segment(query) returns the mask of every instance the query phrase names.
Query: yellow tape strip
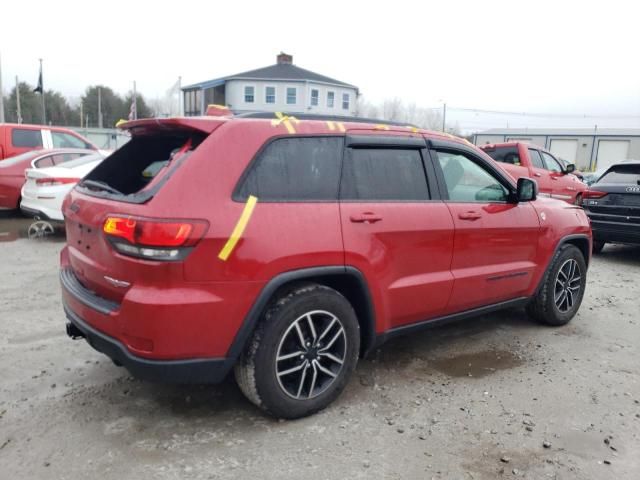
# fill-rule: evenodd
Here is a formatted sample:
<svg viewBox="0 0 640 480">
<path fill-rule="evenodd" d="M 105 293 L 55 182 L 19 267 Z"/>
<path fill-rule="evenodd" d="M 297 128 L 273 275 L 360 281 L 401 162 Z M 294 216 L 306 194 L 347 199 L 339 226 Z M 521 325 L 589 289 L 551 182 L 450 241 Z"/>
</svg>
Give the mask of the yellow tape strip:
<svg viewBox="0 0 640 480">
<path fill-rule="evenodd" d="M 274 112 L 277 118 L 271 121 L 272 126 L 277 126 L 283 123 L 290 135 L 296 133 L 295 129 L 291 122 L 298 124 L 299 120 L 293 116 L 284 115 L 280 112 Z"/>
<path fill-rule="evenodd" d="M 346 130 L 343 123 L 341 122 L 336 122 L 337 128 L 338 126 L 339 131 L 344 132 L 346 132 Z"/>
<path fill-rule="evenodd" d="M 328 121 L 326 122 L 329 129 L 330 130 L 332 131 L 335 130 L 334 122 L 332 121 Z"/>
<path fill-rule="evenodd" d="M 389 130 L 389 126 L 383 124 L 379 124 L 375 126 L 375 129 L 382 130 Z"/>
<path fill-rule="evenodd" d="M 226 261 L 234 249 L 242 235 L 251 217 L 256 204 L 258 200 L 255 196 L 251 195 L 248 199 L 241 215 L 235 227 L 226 243 L 220 252 L 218 258 L 224 261 Z"/>
<path fill-rule="evenodd" d="M 412 126 L 409 125 L 405 127 L 409 129 L 413 132 L 411 133 L 418 133 L 419 131 L 417 127 Z"/>
</svg>

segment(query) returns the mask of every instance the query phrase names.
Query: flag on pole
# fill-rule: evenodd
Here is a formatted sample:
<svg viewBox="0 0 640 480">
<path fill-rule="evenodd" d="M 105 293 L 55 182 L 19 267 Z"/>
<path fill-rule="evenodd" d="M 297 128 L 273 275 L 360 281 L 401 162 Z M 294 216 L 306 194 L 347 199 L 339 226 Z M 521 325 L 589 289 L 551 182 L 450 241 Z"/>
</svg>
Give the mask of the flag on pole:
<svg viewBox="0 0 640 480">
<path fill-rule="evenodd" d="M 40 68 L 38 82 L 37 87 L 32 92 L 37 93 L 44 94 L 43 85 L 43 84 L 42 63 L 40 63 Z"/>
<path fill-rule="evenodd" d="M 128 116 L 128 120 L 133 120 L 137 119 L 137 108 L 135 94 L 132 98 L 129 115 Z"/>
<path fill-rule="evenodd" d="M 133 120 L 137 120 L 137 98 L 136 83 L 134 80 L 133 85 L 133 93 L 132 98 L 129 115 L 128 118 L 130 121 Z"/>
</svg>

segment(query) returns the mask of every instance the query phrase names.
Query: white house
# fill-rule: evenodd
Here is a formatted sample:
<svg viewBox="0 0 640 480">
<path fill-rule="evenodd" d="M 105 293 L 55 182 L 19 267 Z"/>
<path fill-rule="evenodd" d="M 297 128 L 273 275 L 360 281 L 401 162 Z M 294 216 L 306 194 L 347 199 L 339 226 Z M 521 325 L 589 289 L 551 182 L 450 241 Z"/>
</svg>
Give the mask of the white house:
<svg viewBox="0 0 640 480">
<path fill-rule="evenodd" d="M 358 93 L 357 87 L 293 65 L 293 56 L 281 52 L 277 57 L 277 63 L 270 66 L 203 82 L 183 87 L 185 116 L 204 115 L 208 104 L 225 105 L 236 112 L 277 111 L 292 113 L 306 113 L 339 116 L 355 116 Z"/>
</svg>

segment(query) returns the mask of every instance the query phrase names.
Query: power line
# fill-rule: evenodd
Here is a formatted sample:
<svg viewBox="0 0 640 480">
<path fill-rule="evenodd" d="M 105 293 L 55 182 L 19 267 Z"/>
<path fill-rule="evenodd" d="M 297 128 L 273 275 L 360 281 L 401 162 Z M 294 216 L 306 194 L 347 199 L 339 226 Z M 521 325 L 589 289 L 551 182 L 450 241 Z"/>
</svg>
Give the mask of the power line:
<svg viewBox="0 0 640 480">
<path fill-rule="evenodd" d="M 640 115 L 618 114 L 604 114 L 600 115 L 588 114 L 575 114 L 553 113 L 539 113 L 503 111 L 467 108 L 461 107 L 453 107 L 447 106 L 448 110 L 476 113 L 506 115 L 528 117 L 551 118 L 566 118 L 570 119 L 574 118 L 591 119 L 604 119 L 608 118 L 617 119 L 640 119 Z"/>
</svg>

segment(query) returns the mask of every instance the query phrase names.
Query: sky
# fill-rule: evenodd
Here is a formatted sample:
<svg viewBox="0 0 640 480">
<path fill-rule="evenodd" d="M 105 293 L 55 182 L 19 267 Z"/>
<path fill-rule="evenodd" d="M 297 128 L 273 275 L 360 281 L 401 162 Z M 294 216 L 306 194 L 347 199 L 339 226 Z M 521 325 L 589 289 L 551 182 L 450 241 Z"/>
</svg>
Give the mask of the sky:
<svg viewBox="0 0 640 480">
<path fill-rule="evenodd" d="M 79 97 L 88 85 L 102 83 L 124 94 L 136 80 L 138 91 L 150 98 L 163 96 L 181 75 L 183 85 L 271 65 L 280 51 L 292 54 L 296 65 L 358 86 L 365 99 L 375 103 L 394 97 L 425 107 L 448 105 L 448 119 L 459 122 L 464 130 L 481 130 L 492 127 L 590 126 L 640 127 L 640 70 L 639 1 L 500 1 L 486 0 L 438 2 L 416 1 L 341 1 L 307 2 L 299 0 L 223 2 L 183 0 L 179 2 L 141 1 L 4 0 L 0 14 L 0 52 L 3 88 L 6 94 L 15 84 L 15 76 L 34 85 L 38 78 L 38 59 L 43 58 L 45 88 L 57 90 L 69 97 Z M 464 109 L 535 113 L 554 116 L 502 115 L 458 110 Z"/>
</svg>

